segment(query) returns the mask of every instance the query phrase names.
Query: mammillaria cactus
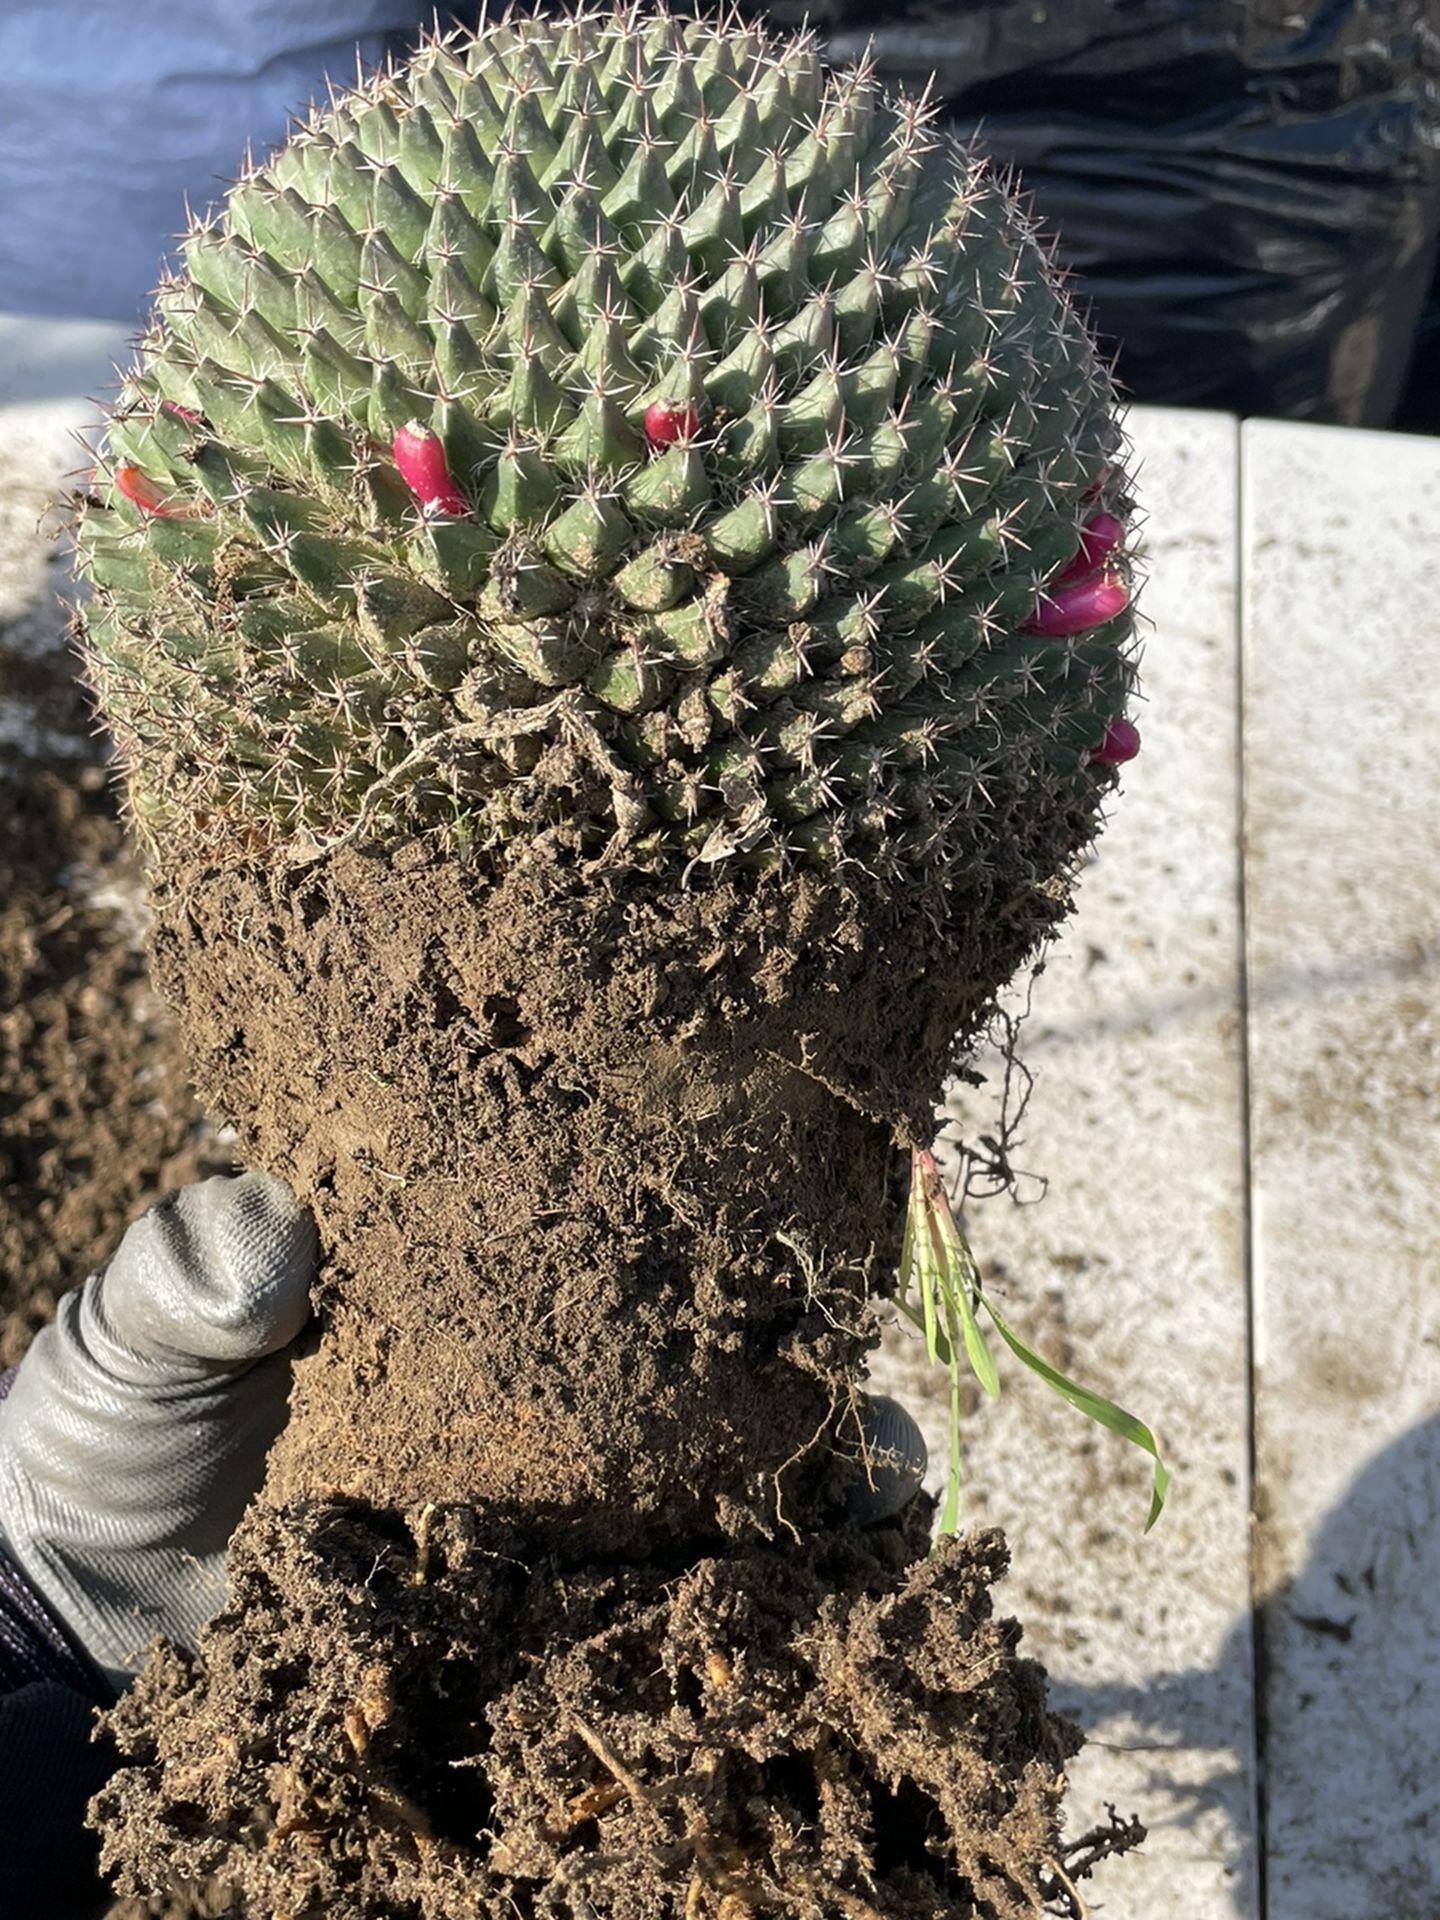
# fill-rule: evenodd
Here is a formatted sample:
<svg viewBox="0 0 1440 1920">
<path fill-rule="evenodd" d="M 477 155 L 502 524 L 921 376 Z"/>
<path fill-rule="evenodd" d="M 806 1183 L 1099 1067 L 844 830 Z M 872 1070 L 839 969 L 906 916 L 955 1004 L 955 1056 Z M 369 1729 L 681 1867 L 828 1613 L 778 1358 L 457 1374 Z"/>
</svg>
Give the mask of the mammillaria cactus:
<svg viewBox="0 0 1440 1920">
<path fill-rule="evenodd" d="M 629 13 L 511 21 L 442 43 L 328 106 L 191 234 L 121 397 L 81 525 L 91 676 L 119 746 L 155 889 L 155 972 L 181 1014 L 206 1097 L 315 1210 L 326 1251 L 319 1350 L 304 1360 L 263 1503 L 232 1556 L 234 1602 L 190 1663 L 166 1656 L 119 1715 L 131 1764 L 105 1802 L 112 1856 L 142 1886 L 152 1863 L 226 1875 L 263 1911 L 431 1919 L 463 1913 L 1017 1915 L 1064 1889 L 1055 1805 L 1068 1739 L 987 1598 L 1004 1556 L 992 1537 L 922 1558 L 925 1508 L 862 1534 L 842 1524 L 870 1296 L 893 1291 L 898 1147 L 923 1148 L 943 1067 L 1068 902 L 1068 880 L 1119 765 L 1133 753 L 1126 483 L 1110 387 L 1016 200 L 915 104 L 749 28 Z"/>
<path fill-rule="evenodd" d="M 1012 197 L 933 127 L 923 106 L 884 99 L 863 70 L 825 78 L 811 46 L 659 21 L 490 30 L 467 49 L 433 46 L 407 71 L 341 103 L 235 188 L 218 223 L 192 232 L 109 435 L 113 474 L 83 526 L 86 563 L 100 590 L 90 629 L 97 688 L 126 753 L 142 819 L 262 820 L 272 833 L 446 821 L 487 847 L 535 830 L 537 798 L 587 852 L 616 839 L 636 862 L 680 855 L 965 871 L 990 833 L 985 776 L 1044 787 L 1054 808 L 1094 806 L 1093 750 L 1126 701 L 1127 589 L 1115 560 L 1125 479 L 1112 468 L 1111 391 Z M 582 799 L 543 754 L 563 736 L 599 784 Z"/>
</svg>

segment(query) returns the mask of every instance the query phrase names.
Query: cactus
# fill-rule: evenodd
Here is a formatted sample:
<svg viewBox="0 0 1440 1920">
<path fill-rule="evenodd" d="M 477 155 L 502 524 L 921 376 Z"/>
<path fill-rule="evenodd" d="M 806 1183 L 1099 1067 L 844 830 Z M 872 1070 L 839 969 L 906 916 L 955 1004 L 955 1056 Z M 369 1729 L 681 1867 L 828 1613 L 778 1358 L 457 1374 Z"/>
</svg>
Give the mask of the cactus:
<svg viewBox="0 0 1440 1920">
<path fill-rule="evenodd" d="M 671 860 L 964 874 L 987 855 L 990 775 L 1051 794 L 1056 812 L 1096 809 L 1131 680 L 1124 509 L 1111 388 L 1016 199 L 912 102 L 885 98 L 864 66 L 826 78 L 813 45 L 656 19 L 582 17 L 493 28 L 469 43 L 441 43 L 313 117 L 271 162 L 240 179 L 218 220 L 192 227 L 119 403 L 79 546 L 95 591 L 87 620 L 92 680 L 126 760 L 135 815 L 151 841 L 181 821 L 261 844 L 431 826 L 492 850 L 546 824 L 581 848 L 660 868 Z"/>
<path fill-rule="evenodd" d="M 154 888 L 154 977 L 180 1013 L 205 1101 L 315 1212 L 324 1251 L 322 1336 L 301 1365 L 259 1507 L 230 1554 L 233 1601 L 190 1662 L 160 1659 L 113 1723 L 133 1762 L 100 1804 L 127 1892 L 172 1872 L 232 1880 L 247 1910 L 415 1920 L 537 1912 L 658 1917 L 1032 1915 L 1066 1887 L 1056 1808 L 1069 1741 L 987 1595 L 1005 1557 L 996 1536 L 928 1550 L 926 1503 L 864 1534 L 845 1524 L 870 1298 L 914 1264 L 933 1352 L 963 1324 L 938 1205 L 891 1222 L 897 1145 L 922 1167 L 945 1055 L 1067 907 L 1070 868 L 1138 737 L 1125 712 L 1133 672 L 1126 482 L 1111 387 L 1017 200 L 915 102 L 886 97 L 865 65 L 827 77 L 812 41 L 630 12 L 508 22 L 442 41 L 321 110 L 189 235 L 115 412 L 80 527 L 90 675 L 119 746 Z"/>
</svg>

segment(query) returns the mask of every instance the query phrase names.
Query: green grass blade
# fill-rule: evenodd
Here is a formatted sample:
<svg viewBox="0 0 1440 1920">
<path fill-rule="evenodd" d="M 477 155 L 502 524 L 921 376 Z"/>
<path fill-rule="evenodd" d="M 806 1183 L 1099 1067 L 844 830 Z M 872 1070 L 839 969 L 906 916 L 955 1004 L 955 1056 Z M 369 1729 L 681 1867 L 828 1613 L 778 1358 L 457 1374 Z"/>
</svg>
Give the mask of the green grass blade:
<svg viewBox="0 0 1440 1920">
<path fill-rule="evenodd" d="M 911 1191 L 906 1211 L 898 1268 L 899 1280 L 896 1303 L 905 1311 L 909 1311 L 907 1304 L 911 1285 L 915 1277 L 916 1255 L 916 1228 L 917 1206 L 916 1184 L 912 1181 Z"/>
<path fill-rule="evenodd" d="M 1170 1480 L 1170 1473 L 1161 1460 L 1156 1441 L 1149 1427 L 1109 1400 L 1077 1384 L 1030 1349 L 1008 1325 L 989 1299 L 982 1295 L 985 1308 L 1005 1342 L 1020 1361 L 1069 1403 L 1090 1418 L 1133 1444 L 1153 1459 L 1154 1467 L 1151 1505 L 1144 1531 L 1151 1530 L 1162 1511 Z"/>
<path fill-rule="evenodd" d="M 927 1212 L 928 1236 L 938 1272 L 941 1294 L 947 1305 L 948 1330 L 953 1346 L 956 1330 L 954 1320 L 958 1315 L 960 1335 L 973 1373 L 991 1400 L 1000 1399 L 998 1367 L 974 1312 L 973 1299 L 983 1297 L 979 1273 L 970 1248 L 955 1219 L 932 1159 L 925 1173 L 929 1191 Z"/>
<path fill-rule="evenodd" d="M 961 1334 L 966 1354 L 975 1377 L 990 1398 L 997 1401 L 1000 1396 L 1000 1384 L 997 1365 L 975 1314 L 968 1288 L 952 1286 L 947 1292 L 947 1300 L 958 1313 Z M 949 1330 L 953 1344 L 954 1330 L 953 1322 Z"/>
<path fill-rule="evenodd" d="M 905 1319 L 923 1335 L 925 1331 L 925 1324 L 922 1314 L 910 1304 L 897 1298 L 894 1303 Z M 935 1362 L 948 1368 L 951 1364 L 951 1352 L 948 1340 L 937 1329 Z"/>
<path fill-rule="evenodd" d="M 1163 1509 L 1171 1478 L 1149 1427 L 1108 1399 L 1078 1384 L 1035 1353 L 1010 1327 L 986 1295 L 971 1248 L 952 1210 L 932 1153 L 918 1148 L 912 1150 L 912 1182 L 905 1220 L 895 1305 L 923 1335 L 928 1359 L 945 1366 L 949 1377 L 950 1448 L 945 1499 L 939 1525 L 940 1534 L 958 1530 L 960 1478 L 961 1350 L 980 1385 L 993 1400 L 1000 1397 L 1000 1382 L 995 1357 L 978 1319 L 977 1308 L 982 1305 L 1004 1341 L 1021 1363 L 1076 1409 L 1145 1452 L 1154 1462 L 1151 1505 L 1144 1529 L 1150 1531 Z M 909 1302 L 912 1281 L 919 1296 L 918 1308 Z"/>
<path fill-rule="evenodd" d="M 919 1285 L 927 1354 L 932 1363 L 940 1360 L 937 1304 L 938 1276 L 933 1247 L 929 1246 L 928 1235 L 921 1243 L 919 1255 Z"/>
<path fill-rule="evenodd" d="M 949 1369 L 950 1427 L 946 1495 L 938 1525 L 938 1531 L 941 1535 L 957 1533 L 959 1520 L 961 1440 L 960 1433 L 961 1406 L 960 1397 L 961 1378 L 958 1365 L 952 1360 Z"/>
</svg>

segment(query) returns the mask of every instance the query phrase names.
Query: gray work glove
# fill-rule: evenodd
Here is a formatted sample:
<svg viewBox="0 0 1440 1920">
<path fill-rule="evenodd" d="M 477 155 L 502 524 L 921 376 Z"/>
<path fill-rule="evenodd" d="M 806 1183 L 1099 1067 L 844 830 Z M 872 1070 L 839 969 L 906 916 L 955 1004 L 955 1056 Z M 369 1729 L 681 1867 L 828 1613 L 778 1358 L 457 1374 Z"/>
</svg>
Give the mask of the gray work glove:
<svg viewBox="0 0 1440 1920">
<path fill-rule="evenodd" d="M 871 1525 L 894 1516 L 903 1509 L 921 1487 L 928 1463 L 928 1449 L 917 1423 L 899 1402 L 885 1395 L 865 1395 L 862 1404 L 862 1455 L 846 1493 L 845 1517 L 855 1525 Z"/>
<path fill-rule="evenodd" d="M 62 1299 L 55 1323 L 38 1334 L 0 1408 L 0 1544 L 117 1689 L 128 1683 L 156 1634 L 187 1647 L 222 1602 L 228 1538 L 262 1480 L 267 1450 L 284 1423 L 289 1383 L 287 1348 L 307 1320 L 317 1250 L 314 1224 L 283 1184 L 263 1174 L 207 1180 L 166 1198 L 127 1231 L 111 1264 Z"/>
</svg>

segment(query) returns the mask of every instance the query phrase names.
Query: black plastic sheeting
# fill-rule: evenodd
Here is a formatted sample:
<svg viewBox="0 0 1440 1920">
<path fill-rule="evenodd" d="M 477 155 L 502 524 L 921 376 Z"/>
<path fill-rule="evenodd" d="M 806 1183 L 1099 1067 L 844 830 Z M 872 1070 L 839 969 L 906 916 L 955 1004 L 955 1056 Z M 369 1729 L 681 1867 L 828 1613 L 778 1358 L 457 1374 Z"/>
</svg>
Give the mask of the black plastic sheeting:
<svg viewBox="0 0 1440 1920">
<path fill-rule="evenodd" d="M 782 1 L 766 10 L 776 26 L 808 20 L 841 64 L 872 48 L 884 77 L 918 91 L 932 75 L 952 123 L 1021 175 L 1101 333 L 1117 348 L 1121 381 L 1138 400 L 1344 424 L 1440 427 L 1440 282 L 1427 312 L 1440 228 L 1440 0 L 1065 0 L 914 0 L 896 7 L 865 0 Z"/>
</svg>

